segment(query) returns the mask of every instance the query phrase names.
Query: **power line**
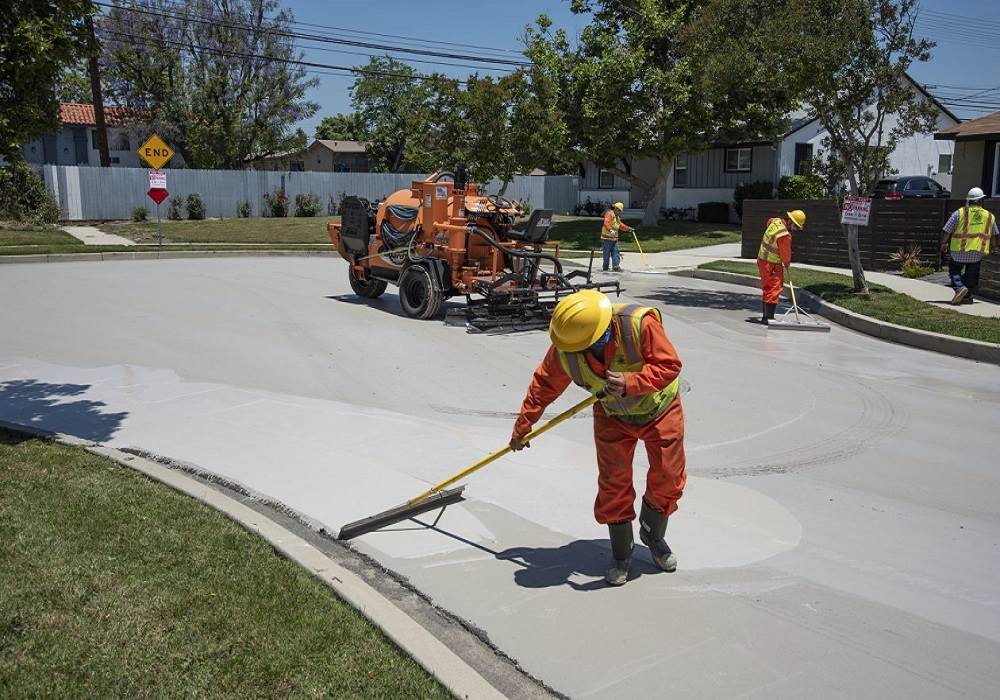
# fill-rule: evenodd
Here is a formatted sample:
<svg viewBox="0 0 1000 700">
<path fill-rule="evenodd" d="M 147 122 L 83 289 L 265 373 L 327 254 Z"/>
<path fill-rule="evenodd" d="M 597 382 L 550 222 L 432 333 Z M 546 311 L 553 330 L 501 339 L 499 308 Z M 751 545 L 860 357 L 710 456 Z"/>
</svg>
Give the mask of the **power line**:
<svg viewBox="0 0 1000 700">
<path fill-rule="evenodd" d="M 531 66 L 530 62 L 466 54 L 449 53 L 430 50 L 395 46 L 330 37 L 319 34 L 307 34 L 292 32 L 277 28 L 225 22 L 201 16 L 176 14 L 135 7 L 122 7 L 102 2 L 95 2 L 96 5 L 125 12 L 134 12 L 162 18 L 192 21 L 196 23 L 246 30 L 291 38 L 363 48 L 375 49 L 380 52 L 394 52 L 495 64 L 516 67 Z"/>
</svg>

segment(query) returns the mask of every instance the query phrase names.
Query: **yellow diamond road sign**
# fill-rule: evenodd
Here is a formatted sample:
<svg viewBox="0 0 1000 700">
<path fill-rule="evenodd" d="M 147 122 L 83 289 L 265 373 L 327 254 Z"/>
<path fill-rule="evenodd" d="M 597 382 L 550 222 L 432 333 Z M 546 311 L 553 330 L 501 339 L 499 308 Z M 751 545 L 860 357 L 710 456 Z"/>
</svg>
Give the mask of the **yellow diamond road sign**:
<svg viewBox="0 0 1000 700">
<path fill-rule="evenodd" d="M 152 134 L 138 150 L 138 154 L 153 170 L 160 170 L 170 160 L 174 153 L 172 149 L 156 134 Z"/>
</svg>

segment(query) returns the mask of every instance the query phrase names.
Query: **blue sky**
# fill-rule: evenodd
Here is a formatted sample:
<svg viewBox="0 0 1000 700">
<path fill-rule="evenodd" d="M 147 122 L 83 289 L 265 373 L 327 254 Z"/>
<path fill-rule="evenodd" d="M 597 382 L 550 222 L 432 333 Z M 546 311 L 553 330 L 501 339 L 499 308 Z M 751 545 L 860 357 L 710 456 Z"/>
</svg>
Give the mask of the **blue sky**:
<svg viewBox="0 0 1000 700">
<path fill-rule="evenodd" d="M 323 26 L 299 26 L 297 30 L 382 45 L 404 46 L 462 54 L 471 54 L 518 59 L 510 50 L 519 50 L 522 29 L 543 11 L 574 37 L 588 22 L 588 17 L 571 14 L 568 0 L 427 0 L 420 2 L 397 0 L 284 0 L 283 5 L 293 10 L 297 22 Z M 955 102 L 948 107 L 961 118 L 971 118 L 1000 109 L 1000 3 L 996 0 L 922 0 L 917 32 L 938 42 L 931 61 L 917 66 L 910 72 L 918 82 L 930 84 L 934 93 Z M 321 81 L 309 96 L 322 106 L 316 116 L 301 124 L 311 138 L 321 116 L 350 110 L 349 88 L 352 77 L 326 73 L 314 75 Z M 370 49 L 313 42 L 299 42 L 309 62 L 349 66 L 364 64 Z M 436 71 L 463 78 L 472 69 L 414 62 L 410 65 L 419 71 Z M 409 56 L 433 62 L 448 60 L 435 57 Z M 501 74 L 493 70 L 483 74 Z"/>
</svg>

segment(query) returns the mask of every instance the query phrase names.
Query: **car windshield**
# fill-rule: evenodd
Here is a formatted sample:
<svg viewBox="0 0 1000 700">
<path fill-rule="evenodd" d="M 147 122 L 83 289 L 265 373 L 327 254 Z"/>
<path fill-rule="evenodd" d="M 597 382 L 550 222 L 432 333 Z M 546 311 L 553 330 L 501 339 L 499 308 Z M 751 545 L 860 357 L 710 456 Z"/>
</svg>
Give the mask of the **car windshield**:
<svg viewBox="0 0 1000 700">
<path fill-rule="evenodd" d="M 875 190 L 881 192 L 886 192 L 895 191 L 897 184 L 895 180 L 879 180 L 876 185 Z"/>
</svg>

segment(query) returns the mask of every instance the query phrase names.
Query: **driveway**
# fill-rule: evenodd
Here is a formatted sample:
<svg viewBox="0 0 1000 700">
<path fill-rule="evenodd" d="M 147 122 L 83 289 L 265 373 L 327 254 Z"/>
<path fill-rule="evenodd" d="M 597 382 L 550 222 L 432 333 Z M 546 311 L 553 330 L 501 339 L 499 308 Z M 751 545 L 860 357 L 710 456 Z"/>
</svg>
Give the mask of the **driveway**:
<svg viewBox="0 0 1000 700">
<path fill-rule="evenodd" d="M 760 303 L 751 289 L 665 276 L 636 274 L 623 278 L 630 296 L 659 306 L 682 358 L 690 484 L 667 534 L 681 564 L 677 574 L 658 573 L 643 550 L 637 555 L 629 585 L 609 590 L 600 580 L 609 553 L 605 531 L 591 517 L 596 471 L 588 417 L 578 418 L 472 478 L 463 504 L 354 540 L 354 546 L 402 576 L 437 604 L 465 619 L 531 673 L 569 696 L 782 697 L 993 696 L 1000 681 L 1000 479 L 994 431 L 1000 417 L 1000 368 L 896 346 L 835 327 L 830 334 L 780 334 L 743 322 Z M 266 258 L 9 265 L 0 276 L 0 418 L 70 433 L 114 446 L 144 449 L 222 476 L 291 509 L 332 533 L 347 522 L 397 504 L 505 443 L 532 370 L 548 346 L 544 333 L 492 337 L 402 317 L 393 292 L 368 305 L 351 296 L 341 260 Z M 583 398 L 572 388 L 553 411 Z"/>
</svg>

